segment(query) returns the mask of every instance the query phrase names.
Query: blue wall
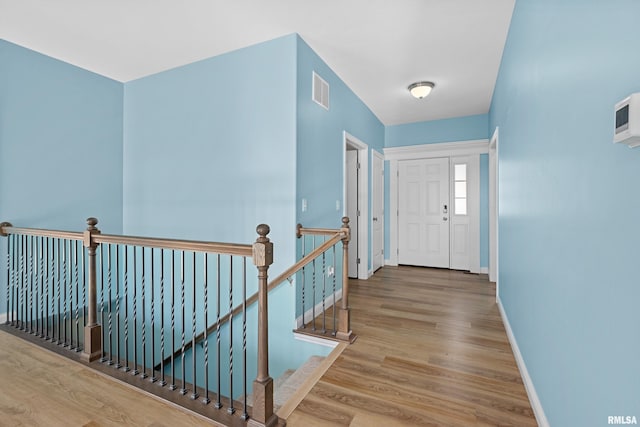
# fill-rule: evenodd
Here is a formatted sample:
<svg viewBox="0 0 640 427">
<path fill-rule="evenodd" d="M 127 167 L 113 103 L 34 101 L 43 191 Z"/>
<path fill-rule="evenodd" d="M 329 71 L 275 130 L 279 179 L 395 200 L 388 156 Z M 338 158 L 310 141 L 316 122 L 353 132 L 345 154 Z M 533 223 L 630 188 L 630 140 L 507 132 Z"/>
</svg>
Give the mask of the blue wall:
<svg viewBox="0 0 640 427">
<path fill-rule="evenodd" d="M 103 230 L 117 233 L 122 231 L 122 126 L 123 96 L 122 85 L 114 81 L 10 43 L 0 40 L 0 218 L 17 226 L 60 228 L 82 231 L 86 226 L 85 219 L 90 216 L 98 217 Z"/>
<path fill-rule="evenodd" d="M 297 190 L 296 210 L 299 223 L 312 227 L 322 227 L 339 228 L 344 211 L 343 201 L 344 183 L 343 177 L 344 163 L 344 150 L 343 131 L 347 132 L 370 146 L 367 160 L 371 166 L 371 150 L 383 151 L 385 127 L 368 108 L 302 39 L 298 37 L 297 60 Z M 326 110 L 312 100 L 312 75 L 314 71 L 330 85 L 330 109 Z M 302 212 L 302 198 L 307 200 L 308 211 Z M 340 208 L 336 210 L 336 201 L 340 201 Z M 369 194 L 371 194 L 371 180 L 369 180 Z M 369 217 L 371 217 L 371 205 L 369 205 Z M 371 256 L 367 268 L 371 268 Z M 371 245 L 369 238 L 369 254 Z"/>
<path fill-rule="evenodd" d="M 296 69 L 297 35 L 291 35 L 127 83 L 125 88 L 124 151 L 124 229 L 126 233 L 206 240 L 252 243 L 256 239 L 255 228 L 260 222 L 271 226 L 270 238 L 274 243 L 274 263 L 269 272 L 270 277 L 274 277 L 295 262 L 296 190 Z M 299 366 L 309 355 L 327 350 L 293 340 L 292 333 L 295 316 L 295 289 L 285 284 L 270 294 L 270 344 L 272 376 L 276 376 L 286 369 Z M 256 330 L 251 329 L 249 333 L 250 340 Z"/>
<path fill-rule="evenodd" d="M 299 222 L 315 227 L 324 227 L 339 228 L 343 214 L 342 204 L 344 187 L 343 177 L 344 155 L 343 130 L 367 144 L 369 148 L 382 152 L 384 145 L 384 126 L 366 106 L 302 39 L 298 37 L 297 64 L 297 191 L 297 214 Z M 326 110 L 312 100 L 312 74 L 313 70 L 330 85 L 330 109 Z M 304 213 L 301 208 L 302 198 L 306 198 L 308 202 L 308 210 Z M 336 200 L 340 201 L 341 208 L 336 210 Z"/>
<path fill-rule="evenodd" d="M 101 229 L 115 233 L 122 232 L 122 111 L 123 93 L 121 84 L 10 43 L 0 39 L 0 221 L 8 221 L 18 227 L 37 227 L 83 231 L 86 227 L 85 219 L 90 216 L 99 217 Z M 6 262 L 0 264 L 0 282 L 5 290 L 6 278 Z M 0 253 L 6 254 L 6 238 L 0 238 Z M 3 297 L 0 312 L 5 312 L 6 302 Z"/>
<path fill-rule="evenodd" d="M 640 241 L 638 174 L 640 170 L 640 150 L 612 144 L 614 104 L 632 92 L 640 92 L 640 34 L 637 29 L 640 2 L 569 1 L 517 1 L 490 112 L 490 130 L 499 125 L 499 231 L 500 297 L 550 425 L 557 426 L 606 426 L 608 415 L 640 415 L 640 332 L 638 245 Z"/>
<path fill-rule="evenodd" d="M 488 114 L 477 115 L 430 121 L 391 126 L 385 127 L 385 147 L 393 147 L 436 143 L 483 139 L 488 139 Z"/>
<path fill-rule="evenodd" d="M 401 125 L 389 126 L 385 127 L 385 147 L 394 147 L 473 140 L 488 139 L 488 114 L 413 123 Z M 488 190 L 488 155 L 482 154 L 480 158 L 480 267 L 488 267 L 489 251 L 488 231 L 489 223 Z M 385 212 L 390 212 L 390 185 L 388 160 L 385 164 Z M 390 215 L 385 215 L 385 254 L 390 254 Z"/>
</svg>

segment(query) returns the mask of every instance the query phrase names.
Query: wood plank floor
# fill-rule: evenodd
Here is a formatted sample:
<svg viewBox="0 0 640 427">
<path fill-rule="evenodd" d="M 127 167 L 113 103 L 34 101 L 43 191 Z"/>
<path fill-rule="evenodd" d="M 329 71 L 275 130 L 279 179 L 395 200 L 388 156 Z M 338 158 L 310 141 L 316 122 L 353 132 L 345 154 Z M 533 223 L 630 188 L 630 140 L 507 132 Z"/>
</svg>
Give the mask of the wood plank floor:
<svg viewBox="0 0 640 427">
<path fill-rule="evenodd" d="M 288 426 L 466 426 L 537 426 L 536 422 L 495 301 L 495 287 L 486 277 L 454 271 L 413 267 L 384 267 L 367 281 L 350 280 L 350 301 L 353 331 L 358 335 L 358 340 L 347 348 L 287 419 Z"/>
<path fill-rule="evenodd" d="M 404 267 L 384 267 L 367 281 L 350 280 L 353 331 L 359 336 L 355 343 L 347 347 L 287 419 L 290 426 L 491 426 L 532 426 L 536 425 L 495 301 L 495 288 L 485 277 L 445 270 Z M 200 417 L 166 404 L 61 356 L 52 353 L 0 331 L 0 426 L 183 426 L 212 425 Z"/>
<path fill-rule="evenodd" d="M 2 385 L 0 396 L 0 426 L 23 426 L 64 427 L 81 426 L 85 427 L 132 426 L 166 427 L 175 426 L 212 426 L 211 422 L 196 415 L 154 398 L 62 356 L 48 351 L 5 332 L 0 332 L 0 378 Z"/>
</svg>

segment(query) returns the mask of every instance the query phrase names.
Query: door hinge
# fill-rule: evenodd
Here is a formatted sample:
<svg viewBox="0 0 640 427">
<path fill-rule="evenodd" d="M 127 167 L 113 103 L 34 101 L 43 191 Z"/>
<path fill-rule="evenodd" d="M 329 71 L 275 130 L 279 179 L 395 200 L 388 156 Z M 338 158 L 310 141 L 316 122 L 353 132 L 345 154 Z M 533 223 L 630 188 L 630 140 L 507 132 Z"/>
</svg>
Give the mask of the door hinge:
<svg viewBox="0 0 640 427">
<path fill-rule="evenodd" d="M 359 161 L 357 164 L 357 169 L 360 169 L 361 167 L 361 165 Z"/>
<path fill-rule="evenodd" d="M 382 255 L 384 255 L 384 249 L 382 249 L 381 252 Z"/>
<path fill-rule="evenodd" d="M 360 258 L 357 258 L 356 261 L 357 264 L 360 264 Z"/>
<path fill-rule="evenodd" d="M 359 210 L 356 211 L 356 216 L 360 216 L 361 214 Z"/>
</svg>

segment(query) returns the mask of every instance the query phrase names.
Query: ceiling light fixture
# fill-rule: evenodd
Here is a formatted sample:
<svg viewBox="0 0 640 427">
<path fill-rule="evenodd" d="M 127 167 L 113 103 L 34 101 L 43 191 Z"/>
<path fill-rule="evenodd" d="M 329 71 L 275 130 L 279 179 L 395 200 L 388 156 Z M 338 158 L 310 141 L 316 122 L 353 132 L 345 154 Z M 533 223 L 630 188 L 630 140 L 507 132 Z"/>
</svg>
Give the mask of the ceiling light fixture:
<svg viewBox="0 0 640 427">
<path fill-rule="evenodd" d="M 408 86 L 408 90 L 410 91 L 411 95 L 418 99 L 424 98 L 429 95 L 432 90 L 434 86 L 434 83 L 426 81 L 418 82 L 412 84 Z"/>
</svg>

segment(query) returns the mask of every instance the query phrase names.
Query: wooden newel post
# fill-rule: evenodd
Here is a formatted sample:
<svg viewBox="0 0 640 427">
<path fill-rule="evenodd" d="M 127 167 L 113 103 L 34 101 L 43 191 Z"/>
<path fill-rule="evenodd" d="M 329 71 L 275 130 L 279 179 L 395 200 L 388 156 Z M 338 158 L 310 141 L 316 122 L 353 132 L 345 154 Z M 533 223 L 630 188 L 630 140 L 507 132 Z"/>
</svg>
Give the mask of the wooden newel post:
<svg viewBox="0 0 640 427">
<path fill-rule="evenodd" d="M 345 235 L 342 240 L 343 250 L 343 262 L 342 293 L 341 305 L 338 314 L 338 329 L 336 336 L 339 340 L 351 341 L 354 336 L 350 327 L 350 311 L 348 303 L 349 291 L 349 284 L 348 265 L 349 261 L 348 254 L 348 247 L 350 239 L 349 217 L 343 217 L 341 230 Z"/>
<path fill-rule="evenodd" d="M 253 393 L 254 399 L 252 415 L 247 425 L 256 426 L 275 426 L 278 419 L 274 412 L 273 401 L 273 380 L 269 375 L 268 340 L 268 269 L 273 261 L 273 245 L 267 236 L 270 231 L 269 225 L 261 224 L 256 229 L 259 236 L 253 246 L 253 260 L 258 270 L 258 357 L 257 376 L 253 384 Z"/>
<path fill-rule="evenodd" d="M 85 327 L 84 332 L 84 348 L 81 356 L 86 361 L 91 362 L 100 358 L 102 350 L 101 327 L 97 322 L 97 292 L 96 263 L 96 254 L 97 244 L 94 239 L 94 235 L 101 233 L 96 227 L 98 220 L 92 217 L 87 219 L 88 226 L 84 233 L 83 244 L 87 248 L 88 260 L 88 298 L 87 302 L 88 308 L 88 323 Z"/>
</svg>

